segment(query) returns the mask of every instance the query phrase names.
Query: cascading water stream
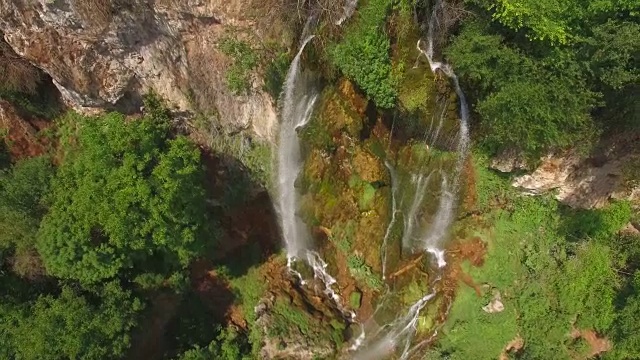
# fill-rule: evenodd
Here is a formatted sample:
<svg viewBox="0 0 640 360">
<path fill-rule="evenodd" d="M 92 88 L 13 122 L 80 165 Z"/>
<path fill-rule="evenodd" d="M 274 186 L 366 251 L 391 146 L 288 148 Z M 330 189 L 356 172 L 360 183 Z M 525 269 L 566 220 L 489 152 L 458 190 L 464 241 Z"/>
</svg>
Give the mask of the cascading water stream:
<svg viewBox="0 0 640 360">
<path fill-rule="evenodd" d="M 416 46 L 419 51 L 426 57 L 431 69 L 435 74 L 439 69 L 452 80 L 460 105 L 460 126 L 457 150 L 458 155 L 454 171 L 454 177 L 452 182 L 448 182 L 445 177 L 443 178 L 442 189 L 442 193 L 436 214 L 434 223 L 421 238 L 421 248 L 436 255 L 439 267 L 445 266 L 444 254 L 440 244 L 453 220 L 456 199 L 459 186 L 459 180 L 464 164 L 464 160 L 468 151 L 469 139 L 469 132 L 468 123 L 469 113 L 468 106 L 465 95 L 460 87 L 458 79 L 456 75 L 448 64 L 434 60 L 434 35 L 438 12 L 442 7 L 442 2 L 438 0 L 435 5 L 429 21 L 428 32 L 427 51 L 423 50 L 420 46 L 421 41 L 419 40 Z"/>
<path fill-rule="evenodd" d="M 429 20 L 428 37 L 428 47 L 426 51 L 420 48 L 420 40 L 417 44 L 417 48 L 428 60 L 431 69 L 435 74 L 439 69 L 443 72 L 452 80 L 460 105 L 460 129 L 458 135 L 457 151 L 458 155 L 454 170 L 453 181 L 448 181 L 447 177 L 443 175 L 440 200 L 432 226 L 420 238 L 420 250 L 430 252 L 436 257 L 439 269 L 445 266 L 444 251 L 440 248 L 440 244 L 452 222 L 459 185 L 459 178 L 462 171 L 469 144 L 469 130 L 468 125 L 469 111 L 465 96 L 460 87 L 457 77 L 449 65 L 441 62 L 433 61 L 433 48 L 435 25 L 438 13 L 442 5 L 441 0 L 437 1 Z M 399 346 L 403 350 L 398 359 L 404 360 L 415 354 L 419 347 L 411 348 L 411 343 L 415 334 L 420 312 L 435 295 L 435 291 L 424 296 L 411 306 L 405 315 L 384 326 L 376 333 L 369 336 L 373 342 L 361 347 L 365 339 L 364 332 L 351 349 L 357 350 L 353 358 L 365 360 L 387 358 L 395 353 Z M 416 188 L 420 194 L 416 194 L 408 216 L 409 221 L 405 225 L 403 238 L 411 239 L 412 226 L 410 221 L 415 215 L 414 205 L 422 202 L 417 200 L 424 195 L 427 186 L 423 184 L 423 178 L 420 174 L 416 180 Z M 438 137 L 434 135 L 433 142 Z M 403 239 L 403 246 L 407 240 Z"/>
<path fill-rule="evenodd" d="M 305 46 L 315 37 L 311 35 L 304 40 L 288 71 L 284 87 L 282 115 L 282 121 L 280 125 L 278 149 L 277 179 L 278 193 L 277 209 L 279 214 L 289 265 L 296 258 L 304 258 L 304 252 L 310 247 L 310 235 L 303 221 L 295 214 L 299 201 L 299 195 L 295 188 L 295 182 L 302 167 L 302 161 L 299 142 L 296 129 L 309 121 L 318 95 L 312 88 L 302 92 L 296 91 L 305 87 L 300 78 L 300 58 Z"/>
<path fill-rule="evenodd" d="M 277 161 L 277 188 L 278 194 L 277 208 L 280 219 L 287 255 L 287 265 L 290 272 L 299 279 L 301 285 L 305 285 L 306 281 L 300 273 L 294 269 L 293 265 L 296 260 L 301 259 L 307 262 L 314 272 L 314 278 L 320 280 L 324 285 L 324 293 L 335 302 L 339 310 L 346 316 L 352 320 L 356 314 L 344 308 L 338 295 L 332 287 L 337 282 L 327 271 L 327 264 L 317 252 L 313 251 L 311 237 L 308 229 L 302 220 L 296 213 L 299 202 L 299 194 L 294 184 L 302 168 L 303 164 L 297 130 L 306 125 L 310 121 L 318 95 L 318 91 L 301 76 L 300 65 L 300 58 L 306 45 L 313 39 L 315 35 L 308 35 L 302 42 L 299 50 L 291 64 L 284 85 L 282 116 L 280 127 Z M 305 27 L 305 33 L 310 29 L 309 25 L 314 19 L 310 18 Z"/>
</svg>

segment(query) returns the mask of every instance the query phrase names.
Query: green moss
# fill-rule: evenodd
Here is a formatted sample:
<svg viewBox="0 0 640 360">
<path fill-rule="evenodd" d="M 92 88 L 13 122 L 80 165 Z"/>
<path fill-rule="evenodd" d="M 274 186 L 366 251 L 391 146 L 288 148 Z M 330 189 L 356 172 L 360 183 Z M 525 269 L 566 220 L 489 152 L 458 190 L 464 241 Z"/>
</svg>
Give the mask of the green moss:
<svg viewBox="0 0 640 360">
<path fill-rule="evenodd" d="M 358 291 L 354 291 L 350 294 L 349 299 L 349 303 L 351 308 L 354 309 L 359 309 L 361 305 L 362 297 L 362 293 Z"/>
<path fill-rule="evenodd" d="M 353 277 L 359 282 L 364 285 L 374 290 L 379 290 L 382 288 L 383 284 L 382 280 L 373 272 L 370 266 L 366 264 L 363 258 L 357 255 L 350 255 L 347 260 L 347 264 L 350 272 Z"/>
</svg>

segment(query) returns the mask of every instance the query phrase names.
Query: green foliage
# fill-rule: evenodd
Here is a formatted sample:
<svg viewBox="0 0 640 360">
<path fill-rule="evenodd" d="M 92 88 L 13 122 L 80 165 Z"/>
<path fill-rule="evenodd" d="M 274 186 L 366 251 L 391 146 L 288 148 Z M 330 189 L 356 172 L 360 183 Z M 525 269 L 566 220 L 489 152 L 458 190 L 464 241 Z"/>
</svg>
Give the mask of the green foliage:
<svg viewBox="0 0 640 360">
<path fill-rule="evenodd" d="M 613 203 L 605 208 L 592 210 L 577 210 L 573 216 L 567 216 L 567 230 L 573 237 L 578 239 L 587 237 L 603 241 L 608 240 L 630 221 L 631 217 L 631 203 L 623 201 L 619 201 Z"/>
<path fill-rule="evenodd" d="M 564 310 L 570 314 L 578 314 L 576 327 L 587 329 L 593 329 L 602 332 L 609 328 L 613 321 L 615 315 L 613 305 L 616 292 L 617 277 L 612 262 L 611 252 L 607 246 L 593 243 L 589 243 L 580 245 L 574 256 L 567 260 L 563 267 L 564 273 L 563 277 L 573 280 L 566 283 L 558 284 L 558 296 Z M 585 296 L 585 294 L 598 294 L 594 296 Z"/>
<path fill-rule="evenodd" d="M 549 52 L 546 58 L 538 59 L 506 44 L 502 35 L 492 34 L 486 24 L 480 21 L 467 24 L 446 51 L 457 72 L 472 85 L 477 99 L 476 110 L 482 118 L 484 141 L 490 148 L 499 149 L 512 147 L 520 149 L 527 155 L 536 157 L 548 149 L 563 148 L 592 140 L 596 132 L 590 113 L 596 104 L 597 95 L 589 90 L 580 64 L 574 55 L 563 50 Z"/>
<path fill-rule="evenodd" d="M 107 284 L 95 293 L 102 300 L 96 305 L 89 296 L 83 295 L 65 286 L 59 296 L 41 296 L 28 310 L 13 317 L 9 331 L 16 358 L 27 359 L 102 359 L 122 356 L 130 344 L 129 330 L 136 324 L 135 317 L 142 307 L 139 301 L 131 297 L 130 293 L 121 289 L 117 283 L 113 282 Z"/>
<path fill-rule="evenodd" d="M 394 106 L 397 95 L 395 89 L 396 81 L 393 76 L 390 55 L 390 40 L 385 31 L 385 22 L 392 3 L 388 0 L 370 0 L 361 6 L 354 20 L 350 22 L 346 29 L 344 38 L 338 43 L 331 46 L 328 51 L 332 63 L 351 80 L 355 81 L 376 104 L 379 108 L 390 108 Z"/>
<path fill-rule="evenodd" d="M 249 326 L 248 340 L 252 348 L 251 353 L 257 356 L 261 347 L 262 339 L 263 335 L 260 326 L 256 324 L 256 319 L 255 308 L 267 289 L 267 285 L 264 278 L 257 267 L 250 267 L 245 273 L 239 276 L 233 276 L 233 269 L 225 267 L 218 270 L 220 275 L 228 280 L 233 290 L 237 295 L 237 301 L 241 304 L 241 308 Z M 243 265 L 237 262 L 233 265 Z M 250 255 L 246 259 L 252 260 Z"/>
<path fill-rule="evenodd" d="M 219 47 L 221 51 L 232 59 L 232 63 L 226 72 L 226 78 L 227 84 L 230 90 L 237 95 L 245 94 L 250 90 L 251 72 L 258 64 L 258 56 L 248 43 L 234 38 L 226 38 L 221 41 Z"/>
<path fill-rule="evenodd" d="M 538 40 L 547 40 L 552 43 L 565 44 L 574 41 L 578 31 L 583 30 L 584 22 L 593 18 L 604 17 L 608 15 L 630 11 L 637 11 L 637 4 L 632 0 L 605 0 L 586 3 L 574 0 L 486 0 L 469 0 L 468 2 L 475 4 L 491 12 L 492 18 L 515 32 L 523 31 L 528 38 Z"/>
<path fill-rule="evenodd" d="M 362 257 L 357 255 L 349 255 L 347 259 L 347 265 L 350 272 L 353 277 L 359 282 L 364 285 L 365 285 L 374 290 L 381 290 L 384 284 L 377 274 L 375 274 L 369 265 L 367 265 Z"/>
<path fill-rule="evenodd" d="M 165 276 L 187 267 L 192 258 L 201 252 L 205 242 L 207 220 L 203 182 L 203 170 L 198 149 L 185 137 L 169 138 L 167 112 L 152 99 L 146 103 L 147 113 L 142 119 L 127 122 L 123 115 L 112 113 L 100 118 L 88 118 L 72 113 L 67 115 L 60 142 L 65 153 L 65 157 L 53 182 L 50 212 L 44 217 L 38 236 L 38 249 L 49 273 L 59 277 L 79 280 L 84 283 L 92 283 L 115 277 L 125 272 L 140 273 L 156 272 Z"/>
<path fill-rule="evenodd" d="M 497 147 L 517 146 L 527 154 L 538 156 L 548 149 L 556 147 L 565 148 L 585 140 L 590 140 L 594 131 L 589 112 L 593 105 L 593 97 L 575 90 L 585 87 L 579 84 L 569 84 L 564 81 L 549 78 L 541 82 L 541 79 L 519 81 L 515 79 L 502 87 L 477 104 L 477 111 L 484 120 L 484 126 L 488 128 L 485 137 L 485 141 Z M 561 107 L 557 106 L 558 102 L 564 105 Z"/>
<path fill-rule="evenodd" d="M 247 346 L 246 339 L 233 328 L 230 327 L 220 332 L 216 339 L 209 344 L 208 346 L 203 348 L 196 346 L 192 349 L 187 351 L 178 357 L 179 360 L 210 360 L 214 359 L 219 360 L 235 360 L 250 359 L 246 356 Z"/>
<path fill-rule="evenodd" d="M 42 273 L 41 265 L 35 250 L 36 236 L 40 222 L 47 210 L 47 205 L 44 200 L 49 191 L 50 182 L 55 170 L 47 157 L 37 157 L 19 161 L 9 169 L 0 172 L 0 254 L 5 253 L 13 255 L 12 266 L 14 271 L 23 276 L 38 275 Z"/>
<path fill-rule="evenodd" d="M 358 291 L 353 291 L 349 296 L 349 304 L 352 309 L 359 309 L 361 305 L 362 297 L 362 293 Z"/>
<path fill-rule="evenodd" d="M 477 190 L 487 193 L 481 197 L 487 205 L 479 206 L 484 218 L 483 223 L 491 223 L 493 228 L 487 229 L 460 224 L 473 236 L 479 236 L 488 243 L 484 266 L 464 268 L 476 283 L 485 283 L 500 291 L 505 310 L 499 313 L 488 314 L 479 309 L 492 299 L 492 290 L 480 297 L 476 296 L 472 288 L 464 286 L 459 290 L 442 333 L 438 351 L 455 359 L 495 359 L 507 343 L 518 335 L 522 336 L 525 346 L 519 355 L 527 359 L 568 358 L 577 351 L 576 344 L 566 341 L 567 335 L 574 326 L 580 329 L 592 329 L 604 334 L 617 324 L 616 303 L 620 281 L 616 268 L 620 262 L 620 255 L 615 254 L 618 248 L 628 248 L 622 243 L 613 248 L 611 244 L 619 226 L 628 213 L 628 203 L 615 203 L 608 208 L 589 212 L 607 220 L 600 222 L 585 218 L 585 214 L 560 208 L 555 200 L 548 198 L 517 197 L 505 192 L 509 179 L 501 179 L 494 174 L 486 172 L 477 177 Z M 507 199 L 511 204 L 508 210 L 489 205 L 494 202 L 500 203 Z M 483 166 L 482 160 L 476 160 L 479 170 Z M 586 227 L 583 232 L 574 231 L 580 226 Z M 480 339 L 476 334 L 484 334 Z M 575 228 L 566 224 L 575 224 Z"/>
<path fill-rule="evenodd" d="M 283 299 L 279 298 L 278 297 L 272 310 L 274 318 L 273 324 L 269 328 L 270 335 L 286 338 L 298 332 L 304 336 L 313 339 L 312 335 L 319 330 L 311 324 L 313 320 L 308 313 L 301 310 L 294 305 L 286 303 Z"/>
<path fill-rule="evenodd" d="M 640 69 L 637 63 L 640 56 L 640 45 L 637 40 L 640 36 L 640 24 L 636 22 L 611 19 L 604 23 L 597 26 L 593 29 L 593 36 L 584 40 L 585 47 L 588 51 L 590 55 L 590 66 L 598 79 L 603 83 L 615 89 L 619 89 L 628 84 L 637 83 L 640 78 Z"/>
<path fill-rule="evenodd" d="M 370 209 L 374 204 L 374 200 L 376 193 L 376 189 L 369 183 L 361 179 L 357 175 L 353 175 L 349 180 L 349 187 L 353 189 L 356 193 L 358 205 L 361 211 L 366 211 Z"/>
<path fill-rule="evenodd" d="M 228 184 L 231 189 L 230 193 L 235 193 L 239 191 L 246 190 L 249 186 L 245 180 L 250 180 L 266 188 L 271 188 L 273 172 L 271 159 L 272 151 L 270 144 L 259 140 L 252 140 L 242 133 L 234 134 L 229 134 L 221 133 L 211 137 L 209 144 L 210 149 L 216 154 L 230 156 L 239 161 L 248 169 L 249 178 Z M 242 199 L 241 196 L 235 198 Z M 234 203 L 232 201 L 227 203 Z"/>
<path fill-rule="evenodd" d="M 629 359 L 640 358 L 640 322 L 638 322 L 638 315 L 640 312 L 640 271 L 636 271 L 632 279 L 630 295 L 624 299 L 622 306 L 616 314 L 614 322 L 611 331 L 611 338 L 614 342 L 613 351 L 604 358 L 608 359 Z"/>
<path fill-rule="evenodd" d="M 289 58 L 286 53 L 282 52 L 277 54 L 274 60 L 270 61 L 265 70 L 265 89 L 274 100 L 278 100 L 283 90 L 283 86 L 289 66 Z"/>
<path fill-rule="evenodd" d="M 11 157 L 9 152 L 7 146 L 4 136 L 0 132 L 0 171 L 1 171 L 10 166 L 11 162 Z"/>
</svg>

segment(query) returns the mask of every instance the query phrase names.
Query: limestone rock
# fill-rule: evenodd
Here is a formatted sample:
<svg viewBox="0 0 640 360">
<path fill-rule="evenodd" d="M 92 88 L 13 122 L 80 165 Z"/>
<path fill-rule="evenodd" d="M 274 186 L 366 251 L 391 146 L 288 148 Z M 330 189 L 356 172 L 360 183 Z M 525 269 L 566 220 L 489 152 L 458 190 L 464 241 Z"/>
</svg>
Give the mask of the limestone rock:
<svg viewBox="0 0 640 360">
<path fill-rule="evenodd" d="M 501 300 L 501 296 L 500 292 L 496 289 L 494 289 L 493 296 L 492 300 L 486 305 L 482 308 L 482 310 L 488 313 L 495 313 L 502 312 L 504 309 L 504 305 Z"/>
<path fill-rule="evenodd" d="M 503 173 L 507 173 L 519 170 L 523 170 L 527 169 L 527 165 L 525 159 L 514 149 L 508 149 L 501 152 L 495 157 L 491 161 L 490 167 Z"/>
<path fill-rule="evenodd" d="M 50 75 L 68 105 L 81 112 L 102 108 L 133 112 L 139 109 L 141 95 L 152 89 L 181 111 L 198 109 L 208 114 L 217 113 L 220 124 L 232 130 L 250 129 L 260 137 L 271 138 L 277 119 L 273 102 L 262 90 L 261 84 L 256 79 L 249 95 L 235 96 L 227 88 L 224 75 L 231 61 L 216 46 L 231 28 L 259 42 L 263 40 L 269 30 L 279 28 L 272 23 L 258 23 L 247 16 L 253 5 L 241 0 L 194 0 L 176 1 L 162 0 L 96 1 L 91 3 L 78 0 L 0 0 L 0 32 L 17 53 Z"/>
<path fill-rule="evenodd" d="M 556 198 L 564 204 L 577 208 L 596 208 L 604 206 L 612 199 L 622 199 L 640 203 L 640 181 L 635 174 L 639 171 L 640 167 L 640 134 L 626 133 L 604 141 L 599 145 L 600 149 L 589 157 L 571 151 L 564 153 L 545 156 L 537 168 L 532 173 L 515 178 L 512 185 L 522 190 L 525 194 L 536 195 L 551 191 L 556 191 Z"/>
</svg>

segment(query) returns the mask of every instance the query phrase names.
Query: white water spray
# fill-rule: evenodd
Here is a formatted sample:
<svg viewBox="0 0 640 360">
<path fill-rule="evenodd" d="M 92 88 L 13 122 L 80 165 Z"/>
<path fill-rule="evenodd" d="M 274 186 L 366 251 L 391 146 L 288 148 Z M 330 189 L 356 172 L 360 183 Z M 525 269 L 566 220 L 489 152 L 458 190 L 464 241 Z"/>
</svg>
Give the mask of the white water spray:
<svg viewBox="0 0 640 360">
<path fill-rule="evenodd" d="M 401 346 L 402 352 L 400 359 L 407 359 L 411 348 L 411 342 L 416 331 L 420 312 L 435 295 L 435 293 L 431 293 L 426 295 L 413 304 L 406 314 L 402 317 L 398 318 L 392 323 L 380 329 L 380 332 L 385 332 L 377 341 L 370 346 L 360 351 L 354 355 L 354 359 L 359 360 L 371 360 L 384 359 L 390 356 Z"/>
<path fill-rule="evenodd" d="M 315 278 L 323 282 L 325 289 L 323 293 L 332 299 L 342 313 L 348 315 L 350 319 L 354 319 L 356 315 L 353 311 L 347 310 L 342 304 L 342 300 L 338 294 L 333 290 L 332 286 L 337 283 L 337 280 L 330 275 L 327 271 L 328 264 L 323 260 L 317 252 L 309 250 L 311 251 L 307 251 L 307 260 L 309 264 L 313 269 Z"/>
</svg>

